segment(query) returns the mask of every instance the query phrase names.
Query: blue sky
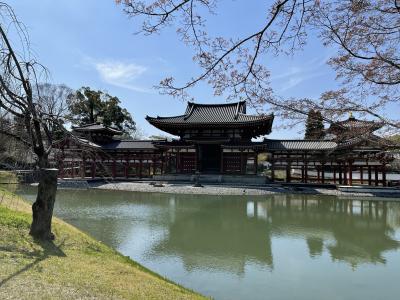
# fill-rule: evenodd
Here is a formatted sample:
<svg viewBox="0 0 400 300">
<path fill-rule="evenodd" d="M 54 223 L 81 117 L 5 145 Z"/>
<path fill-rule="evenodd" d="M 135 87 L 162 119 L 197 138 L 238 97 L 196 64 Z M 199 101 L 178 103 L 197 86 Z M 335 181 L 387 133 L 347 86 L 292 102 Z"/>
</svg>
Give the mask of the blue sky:
<svg viewBox="0 0 400 300">
<path fill-rule="evenodd" d="M 178 82 L 185 82 L 192 76 L 198 74 L 199 70 L 192 60 L 193 51 L 178 40 L 174 28 L 166 29 L 159 35 L 149 36 L 135 35 L 139 28 L 138 23 L 124 15 L 120 7 L 112 0 L 36 0 L 13 0 L 8 2 L 14 9 L 18 17 L 27 27 L 37 59 L 49 69 L 52 83 L 63 83 L 75 89 L 85 86 L 106 91 L 112 95 L 119 97 L 123 106 L 130 111 L 138 125 L 147 136 L 162 133 L 145 121 L 145 115 L 160 116 L 183 114 L 186 104 L 169 96 L 161 95 L 152 87 L 165 77 L 174 76 Z M 297 53 L 293 56 L 267 57 L 269 61 L 265 62 L 271 71 L 272 84 L 276 94 L 285 97 L 289 96 L 317 98 L 321 92 L 335 87 L 335 73 L 325 64 L 331 50 L 323 47 L 317 39 L 311 38 L 303 51 Z M 226 0 L 221 2 L 219 13 L 209 20 L 213 33 L 236 37 L 254 31 L 265 19 L 265 11 L 270 1 L 236 1 Z M 213 96 L 212 90 L 206 84 L 201 84 L 192 91 L 196 101 L 203 103 L 225 103 L 225 98 Z M 292 129 L 274 129 L 270 138 L 294 138 L 303 136 L 302 127 Z M 278 126 L 282 121 L 276 118 L 274 126 Z"/>
</svg>

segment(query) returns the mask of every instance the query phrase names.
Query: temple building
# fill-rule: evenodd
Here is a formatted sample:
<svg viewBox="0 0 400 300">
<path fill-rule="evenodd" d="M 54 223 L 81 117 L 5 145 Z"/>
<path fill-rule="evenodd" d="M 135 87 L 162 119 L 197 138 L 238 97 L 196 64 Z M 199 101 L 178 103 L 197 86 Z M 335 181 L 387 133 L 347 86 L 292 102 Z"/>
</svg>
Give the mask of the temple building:
<svg viewBox="0 0 400 300">
<path fill-rule="evenodd" d="M 195 174 L 212 178 L 217 176 L 219 181 L 263 183 L 283 180 L 276 175 L 277 170 L 285 174 L 283 179 L 288 182 L 353 184 L 356 180 L 352 174 L 357 173 L 357 182 L 361 184 L 378 185 L 386 185 L 386 168 L 391 159 L 386 150 L 390 147 L 385 140 L 373 133 L 384 125 L 377 122 L 357 120 L 352 116 L 347 120 L 331 124 L 323 140 L 274 140 L 264 137 L 270 134 L 274 118 L 274 115 L 255 115 L 247 114 L 245 101 L 235 103 L 221 104 L 201 104 L 189 102 L 184 113 L 178 116 L 146 117 L 147 121 L 158 129 L 177 137 L 173 140 L 125 140 L 118 137 L 123 134 L 119 130 L 97 123 L 73 128 L 73 134 L 57 143 L 57 151 L 55 155 L 61 178 L 103 178 L 130 179 L 150 177 L 161 180 L 193 180 Z M 263 164 L 258 161 L 262 154 Z"/>
</svg>

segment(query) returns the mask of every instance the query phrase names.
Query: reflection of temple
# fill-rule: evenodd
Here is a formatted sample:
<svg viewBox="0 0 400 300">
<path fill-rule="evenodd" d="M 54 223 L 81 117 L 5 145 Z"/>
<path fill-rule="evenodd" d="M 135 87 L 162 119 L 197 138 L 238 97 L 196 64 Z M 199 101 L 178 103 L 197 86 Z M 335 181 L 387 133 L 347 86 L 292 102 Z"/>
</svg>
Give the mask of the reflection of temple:
<svg viewBox="0 0 400 300">
<path fill-rule="evenodd" d="M 400 248 L 400 243 L 391 237 L 395 230 L 387 224 L 387 202 L 382 203 L 367 201 L 335 200 L 328 201 L 322 200 L 291 200 L 285 199 L 268 201 L 263 203 L 276 230 L 271 230 L 272 234 L 293 235 L 306 239 L 310 256 L 313 257 L 322 254 L 324 247 L 328 250 L 332 259 L 346 262 L 354 266 L 363 263 L 385 263 L 383 252 Z"/>
<path fill-rule="evenodd" d="M 272 245 L 274 237 L 278 237 L 286 239 L 303 239 L 308 247 L 309 257 L 316 258 L 324 252 L 328 252 L 332 260 L 343 261 L 354 267 L 363 263 L 385 263 L 383 252 L 400 249 L 400 243 L 392 237 L 394 230 L 387 222 L 387 203 L 339 200 L 333 198 L 320 200 L 306 200 L 300 196 L 280 195 L 266 201 L 258 201 L 257 198 L 247 202 L 240 198 L 227 200 L 221 199 L 208 201 L 195 199 L 191 200 L 185 199 L 185 211 L 176 208 L 174 221 L 170 223 L 168 236 L 153 249 L 154 256 L 160 253 L 181 257 L 187 269 L 208 268 L 213 268 L 239 274 L 243 272 L 246 264 L 255 261 L 270 268 L 274 265 L 273 260 Z M 225 201 L 235 202 L 234 209 L 225 205 Z M 191 214 L 187 212 L 188 201 L 192 205 Z M 175 203 L 179 207 L 179 200 Z"/>
<path fill-rule="evenodd" d="M 265 222 L 256 218 L 246 218 L 246 202 L 239 198 L 235 200 L 230 198 L 230 203 L 235 202 L 227 211 L 224 198 L 205 202 L 194 197 L 193 201 L 184 198 L 186 208 L 189 200 L 193 211 L 190 215 L 176 208 L 175 220 L 170 224 L 168 237 L 153 249 L 154 253 L 161 252 L 181 257 L 187 269 L 198 268 L 208 268 L 227 271 L 239 274 L 244 272 L 245 263 L 254 260 L 272 268 L 272 253 L 269 235 L 269 228 L 265 226 Z M 179 199 L 175 203 L 179 207 Z"/>
</svg>

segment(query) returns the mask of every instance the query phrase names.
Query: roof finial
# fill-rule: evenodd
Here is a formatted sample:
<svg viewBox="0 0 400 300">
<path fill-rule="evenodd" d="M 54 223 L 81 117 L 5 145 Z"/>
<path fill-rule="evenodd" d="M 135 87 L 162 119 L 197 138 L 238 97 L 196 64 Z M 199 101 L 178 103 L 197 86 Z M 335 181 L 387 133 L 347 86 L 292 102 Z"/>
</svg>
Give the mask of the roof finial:
<svg viewBox="0 0 400 300">
<path fill-rule="evenodd" d="M 350 119 L 354 119 L 354 117 L 352 111 L 350 111 L 349 118 Z"/>
</svg>

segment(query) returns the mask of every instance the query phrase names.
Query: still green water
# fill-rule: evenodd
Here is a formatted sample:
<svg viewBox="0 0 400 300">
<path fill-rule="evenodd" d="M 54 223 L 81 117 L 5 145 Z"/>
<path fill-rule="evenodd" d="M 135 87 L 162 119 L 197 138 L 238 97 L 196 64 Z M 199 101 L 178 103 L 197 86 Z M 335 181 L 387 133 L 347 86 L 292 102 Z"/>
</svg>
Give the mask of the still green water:
<svg viewBox="0 0 400 300">
<path fill-rule="evenodd" d="M 93 190 L 59 190 L 55 210 L 56 215 L 158 273 L 189 288 L 217 299 L 400 299 L 400 203 L 387 201 L 373 202 L 366 200 L 340 200 L 334 197 L 302 195 L 277 195 L 260 197 L 240 196 L 213 196 L 157 194 Z M 35 189 L 24 187 L 18 193 L 32 200 Z"/>
</svg>

